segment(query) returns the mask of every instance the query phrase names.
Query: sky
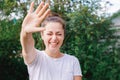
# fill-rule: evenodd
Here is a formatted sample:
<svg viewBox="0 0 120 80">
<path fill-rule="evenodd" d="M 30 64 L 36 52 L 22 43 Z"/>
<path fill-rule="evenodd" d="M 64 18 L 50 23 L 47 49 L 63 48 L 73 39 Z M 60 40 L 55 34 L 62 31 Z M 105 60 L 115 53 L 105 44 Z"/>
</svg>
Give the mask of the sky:
<svg viewBox="0 0 120 80">
<path fill-rule="evenodd" d="M 105 6 L 106 2 L 106 1 L 110 1 L 109 2 L 106 6 L 106 12 L 110 14 L 112 14 L 118 11 L 119 9 L 120 11 L 120 0 L 103 0 L 102 1 L 101 5 Z"/>
</svg>

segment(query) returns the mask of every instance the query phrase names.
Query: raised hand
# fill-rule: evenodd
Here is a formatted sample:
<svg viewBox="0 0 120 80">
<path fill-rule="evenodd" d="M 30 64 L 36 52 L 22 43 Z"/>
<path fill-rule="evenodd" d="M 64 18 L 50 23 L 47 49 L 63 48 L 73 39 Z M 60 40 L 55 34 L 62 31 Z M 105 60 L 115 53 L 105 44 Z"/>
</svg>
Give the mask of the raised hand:
<svg viewBox="0 0 120 80">
<path fill-rule="evenodd" d="M 34 12 L 34 2 L 32 2 L 30 6 L 30 8 L 27 15 L 26 16 L 22 24 L 22 30 L 27 33 L 32 33 L 42 31 L 45 29 L 40 27 L 39 27 L 41 23 L 48 14 L 49 14 L 50 10 L 49 8 L 48 10 L 49 4 L 48 3 L 44 4 L 46 3 L 42 2 L 40 4 Z"/>
</svg>

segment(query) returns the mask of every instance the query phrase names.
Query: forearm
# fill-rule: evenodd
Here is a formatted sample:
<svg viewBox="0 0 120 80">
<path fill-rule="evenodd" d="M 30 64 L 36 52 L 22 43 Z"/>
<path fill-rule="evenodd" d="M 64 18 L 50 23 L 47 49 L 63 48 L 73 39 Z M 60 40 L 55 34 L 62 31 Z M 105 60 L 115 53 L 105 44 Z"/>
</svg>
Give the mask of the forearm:
<svg viewBox="0 0 120 80">
<path fill-rule="evenodd" d="M 27 53 L 32 49 L 30 48 L 34 48 L 34 40 L 32 36 L 32 33 L 27 33 L 23 31 L 21 31 L 20 38 L 21 45 L 23 50 Z"/>
<path fill-rule="evenodd" d="M 74 76 L 74 80 L 82 80 L 82 76 Z"/>
<path fill-rule="evenodd" d="M 34 43 L 35 43 L 33 37 L 32 38 L 32 33 L 26 33 L 23 31 L 21 31 L 20 38 L 20 40 L 22 48 L 22 54 L 25 62 L 29 64 L 30 63 L 34 60 L 35 56 L 35 52 Z"/>
<path fill-rule="evenodd" d="M 20 40 L 22 48 L 22 54 L 24 58 L 24 59 L 27 63 L 31 63 L 35 58 L 36 54 L 36 51 L 34 45 L 35 44 L 34 40 L 32 36 L 32 33 L 41 32 L 45 30 L 45 28 L 38 27 L 48 14 L 49 14 L 50 10 L 49 8 L 48 10 L 49 4 L 47 3 L 48 4 L 44 4 L 44 2 L 41 2 L 40 4 L 34 12 L 34 2 L 32 2 L 30 6 L 30 8 L 27 15 L 26 16 L 23 21 L 22 26 L 20 37 Z"/>
</svg>

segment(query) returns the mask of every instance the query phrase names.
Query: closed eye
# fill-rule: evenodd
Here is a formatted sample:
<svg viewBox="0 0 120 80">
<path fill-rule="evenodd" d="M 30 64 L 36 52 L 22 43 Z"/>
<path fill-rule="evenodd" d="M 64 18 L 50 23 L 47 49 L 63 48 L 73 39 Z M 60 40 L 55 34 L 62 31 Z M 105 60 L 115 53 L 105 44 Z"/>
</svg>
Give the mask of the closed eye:
<svg viewBox="0 0 120 80">
<path fill-rule="evenodd" d="M 63 34 L 56 34 L 60 36 Z"/>
<path fill-rule="evenodd" d="M 46 34 L 49 35 L 53 35 L 50 33 Z"/>
</svg>

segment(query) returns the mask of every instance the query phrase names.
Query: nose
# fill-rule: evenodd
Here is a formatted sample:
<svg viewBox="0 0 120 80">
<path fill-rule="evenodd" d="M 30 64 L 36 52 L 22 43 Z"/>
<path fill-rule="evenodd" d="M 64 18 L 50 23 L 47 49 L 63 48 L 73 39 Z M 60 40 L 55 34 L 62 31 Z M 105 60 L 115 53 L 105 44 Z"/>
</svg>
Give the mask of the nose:
<svg viewBox="0 0 120 80">
<path fill-rule="evenodd" d="M 56 41 L 57 37 L 56 35 L 53 35 L 51 40 L 54 42 Z"/>
</svg>

